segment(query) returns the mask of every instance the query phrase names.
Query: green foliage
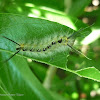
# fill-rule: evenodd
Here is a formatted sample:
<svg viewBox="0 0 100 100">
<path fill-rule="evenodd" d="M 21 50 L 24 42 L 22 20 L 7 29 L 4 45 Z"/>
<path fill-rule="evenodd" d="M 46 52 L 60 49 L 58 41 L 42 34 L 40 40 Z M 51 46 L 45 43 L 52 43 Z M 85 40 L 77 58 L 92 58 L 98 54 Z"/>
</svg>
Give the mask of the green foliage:
<svg viewBox="0 0 100 100">
<path fill-rule="evenodd" d="M 79 16 L 84 12 L 84 8 L 90 4 L 91 2 L 91 0 L 81 0 L 79 3 L 79 0 L 65 0 L 66 2 L 67 9 L 67 13 L 72 16 Z M 81 7 L 80 8 L 80 6 L 81 6 Z"/>
<path fill-rule="evenodd" d="M 30 1 L 26 0 L 18 0 L 14 1 L 10 0 L 1 0 L 0 3 L 0 49 L 1 53 L 0 58 L 0 100 L 22 100 L 22 99 L 26 100 L 30 99 L 31 100 L 67 100 L 65 99 L 72 100 L 84 99 L 87 100 L 99 100 L 100 96 L 99 89 L 100 83 L 99 85 L 100 79 L 100 60 L 99 62 L 100 54 L 100 25 L 100 13 L 99 15 L 100 10 L 100 6 L 94 7 L 91 0 L 39 0 L 41 1 L 35 0 Z M 71 51 L 67 45 L 66 49 L 61 51 L 60 52 L 56 51 L 49 56 L 44 57 L 43 55 L 39 56 L 28 53 L 21 51 L 7 62 L 3 62 L 14 54 L 18 45 L 2 37 L 2 36 L 6 36 L 6 37 L 15 41 L 20 44 L 21 43 L 33 43 L 35 40 L 38 45 L 42 41 L 43 44 L 43 40 L 49 40 L 52 36 L 56 36 L 57 39 L 60 35 L 65 36 L 63 35 L 69 36 L 79 30 L 81 30 L 74 36 L 68 40 L 75 44 L 73 48 L 79 49 L 87 56 L 93 60 L 87 59 L 80 54 L 77 54 Z M 88 12 L 90 5 L 93 5 L 91 12 Z M 84 22 L 89 24 L 96 23 L 90 26 L 83 23 Z M 27 60 L 31 59 L 34 61 L 30 62 Z M 69 50 L 71 53 L 69 55 Z M 52 67 L 52 70 L 49 68 Z M 55 67 L 57 68 L 55 71 Z M 57 74 L 56 72 L 57 69 Z"/>
<path fill-rule="evenodd" d="M 53 99 L 50 95 L 42 86 L 35 76 L 31 71 L 29 68 L 28 64 L 27 64 L 26 60 L 20 57 L 17 56 L 12 59 L 6 64 L 2 64 L 3 69 L 2 67 L 0 71 L 1 81 L 2 82 L 1 86 L 5 89 L 9 91 L 10 92 L 6 94 L 14 93 L 12 94 L 16 96 L 13 96 L 14 99 L 23 100 L 21 99 L 27 100 L 28 98 L 32 99 L 33 98 L 37 100 L 48 100 L 46 99 L 50 100 L 48 99 L 52 100 L 50 99 L 54 100 Z M 3 58 L 5 57 L 7 60 L 7 57 L 11 56 L 7 53 L 3 54 L 4 57 Z M 3 71 L 3 75 L 2 73 Z M 13 70 L 10 70 L 11 69 Z M 7 87 L 4 87 L 5 86 Z"/>
<path fill-rule="evenodd" d="M 22 16 L 15 15 L 9 14 L 1 14 L 0 17 L 0 23 L 2 23 L 1 27 L 1 31 L 2 35 L 15 41 L 18 43 L 20 43 L 20 41 L 22 41 L 21 43 L 26 43 L 31 42 L 31 45 L 33 45 L 33 43 L 32 42 L 37 41 L 39 43 L 41 42 L 41 38 L 42 40 L 52 36 L 52 37 L 56 35 L 60 37 L 60 33 L 62 33 L 61 35 L 64 35 L 70 36 L 72 33 L 74 31 L 65 26 L 60 24 L 48 21 L 41 19 L 33 18 L 29 18 Z M 39 56 L 39 57 L 36 55 L 24 54 L 26 55 L 22 54 L 26 57 L 30 58 L 34 60 L 35 59 L 37 61 L 46 63 L 50 65 L 53 65 L 58 67 L 65 68 L 66 70 L 66 66 L 67 56 L 69 51 L 67 50 L 68 51 L 58 52 L 53 54 L 53 55 L 45 57 Z M 1 36 L 1 49 L 4 50 L 5 50 L 5 46 L 7 47 L 6 51 L 10 51 L 14 50 L 13 52 L 17 52 L 13 49 L 17 48 L 16 47 L 16 45 L 12 42 L 7 40 Z M 80 36 L 83 34 L 76 33 L 79 34 Z M 71 39 L 70 41 L 72 41 Z M 12 45 L 9 45 L 10 44 Z"/>
</svg>

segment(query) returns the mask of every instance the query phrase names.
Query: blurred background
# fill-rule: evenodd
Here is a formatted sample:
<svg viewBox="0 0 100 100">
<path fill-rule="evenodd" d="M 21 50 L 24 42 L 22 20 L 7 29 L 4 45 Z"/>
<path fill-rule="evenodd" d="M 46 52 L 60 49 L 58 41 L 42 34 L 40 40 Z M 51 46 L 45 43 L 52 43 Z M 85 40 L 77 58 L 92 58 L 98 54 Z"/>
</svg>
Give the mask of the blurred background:
<svg viewBox="0 0 100 100">
<path fill-rule="evenodd" d="M 68 68 L 73 70 L 77 70 L 81 68 L 91 67 L 93 66 L 100 70 L 100 0 L 0 0 L 0 13 L 10 13 L 24 15 L 31 17 L 42 18 L 57 22 L 68 26 L 73 29 L 78 30 L 80 26 L 84 23 L 89 25 L 91 29 L 91 33 L 86 37 L 84 37 L 76 41 L 75 40 L 75 45 L 74 45 L 77 50 L 81 50 L 85 55 L 92 59 L 92 62 L 87 59 L 71 51 L 69 56 L 68 59 L 68 65 L 67 63 Z M 62 100 L 99 100 L 100 98 L 100 83 L 88 79 L 82 78 L 71 73 L 60 69 L 33 61 L 33 62 L 29 59 L 28 58 L 28 63 L 32 71 L 40 81 L 45 87 L 46 88 L 53 92 Z M 49 77 L 52 72 L 52 76 L 49 83 L 47 87 L 46 84 L 45 84 L 49 74 Z M 81 24 L 78 23 L 81 22 Z"/>
</svg>

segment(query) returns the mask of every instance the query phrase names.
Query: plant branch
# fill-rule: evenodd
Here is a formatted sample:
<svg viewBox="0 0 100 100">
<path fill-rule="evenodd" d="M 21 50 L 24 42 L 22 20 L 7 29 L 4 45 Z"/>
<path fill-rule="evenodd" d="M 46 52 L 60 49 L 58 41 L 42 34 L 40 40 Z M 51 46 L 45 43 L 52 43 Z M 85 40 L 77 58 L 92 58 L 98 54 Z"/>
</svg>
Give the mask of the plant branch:
<svg viewBox="0 0 100 100">
<path fill-rule="evenodd" d="M 47 74 L 44 80 L 43 85 L 46 89 L 50 89 L 52 82 L 53 79 L 56 73 L 57 68 L 53 66 L 49 66 L 48 71 L 47 69 Z"/>
</svg>

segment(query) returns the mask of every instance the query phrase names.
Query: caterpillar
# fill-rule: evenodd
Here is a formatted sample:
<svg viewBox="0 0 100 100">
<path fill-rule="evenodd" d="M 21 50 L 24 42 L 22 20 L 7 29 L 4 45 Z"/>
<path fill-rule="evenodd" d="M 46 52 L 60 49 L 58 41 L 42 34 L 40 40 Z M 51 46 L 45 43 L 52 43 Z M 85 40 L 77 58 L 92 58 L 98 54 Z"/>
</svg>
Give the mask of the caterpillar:
<svg viewBox="0 0 100 100">
<path fill-rule="evenodd" d="M 51 36 L 54 38 L 50 39 L 50 42 L 48 39 L 48 43 L 45 44 L 44 39 L 41 39 L 41 43 L 37 43 L 37 44 L 34 42 L 35 40 L 33 41 L 34 43 L 33 44 L 31 43 L 27 44 L 23 43 L 18 43 L 11 39 L 5 36 L 1 36 L 4 38 L 12 42 L 17 45 L 16 50 L 16 52 L 10 57 L 4 62 L 6 62 L 16 55 L 18 53 L 21 51 L 26 52 L 28 52 L 40 55 L 42 54 L 43 57 L 43 53 L 45 58 L 45 56 L 49 56 L 49 55 L 53 53 L 51 52 L 56 52 L 61 51 L 59 52 L 66 50 L 67 46 L 68 47 L 72 49 L 76 52 L 81 54 L 87 58 L 87 59 L 92 60 L 79 51 L 72 47 L 73 44 L 75 39 L 75 35 L 85 29 L 89 27 L 87 27 L 82 29 L 81 29 L 76 32 L 75 32 L 69 36 L 68 37 L 65 35 L 56 36 L 56 39 L 55 36 Z"/>
</svg>

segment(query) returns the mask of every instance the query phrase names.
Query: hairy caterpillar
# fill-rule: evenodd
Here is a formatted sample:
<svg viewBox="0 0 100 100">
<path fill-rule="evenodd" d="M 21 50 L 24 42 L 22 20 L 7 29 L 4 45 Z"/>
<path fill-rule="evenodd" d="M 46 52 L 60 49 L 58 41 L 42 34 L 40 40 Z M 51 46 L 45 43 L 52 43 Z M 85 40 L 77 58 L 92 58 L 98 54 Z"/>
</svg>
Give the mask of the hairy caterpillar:
<svg viewBox="0 0 100 100">
<path fill-rule="evenodd" d="M 42 56 L 46 57 L 44 56 L 50 56 L 48 55 L 53 53 L 51 52 L 56 52 L 60 50 L 60 52 L 66 50 L 66 47 L 68 47 L 72 49 L 76 52 L 81 54 L 86 57 L 86 58 L 90 60 L 89 58 L 79 51 L 75 49 L 72 47 L 74 40 L 74 36 L 81 31 L 87 28 L 89 27 L 87 27 L 83 29 L 78 30 L 80 31 L 75 32 L 69 36 L 68 37 L 65 35 L 55 36 L 57 37 L 53 36 L 52 37 L 54 38 L 50 39 L 50 42 L 48 39 L 48 43 L 44 43 L 46 42 L 44 40 L 46 39 L 41 39 L 41 43 L 36 43 L 35 39 L 33 42 L 33 44 L 31 43 L 26 44 L 24 43 L 18 43 L 9 38 L 5 36 L 2 37 L 12 42 L 17 45 L 16 49 L 18 51 L 14 53 L 11 57 L 6 60 L 6 62 L 16 55 L 18 53 L 21 51 L 26 52 L 31 52 L 29 53 L 34 54 L 41 55 L 42 53 Z"/>
</svg>

